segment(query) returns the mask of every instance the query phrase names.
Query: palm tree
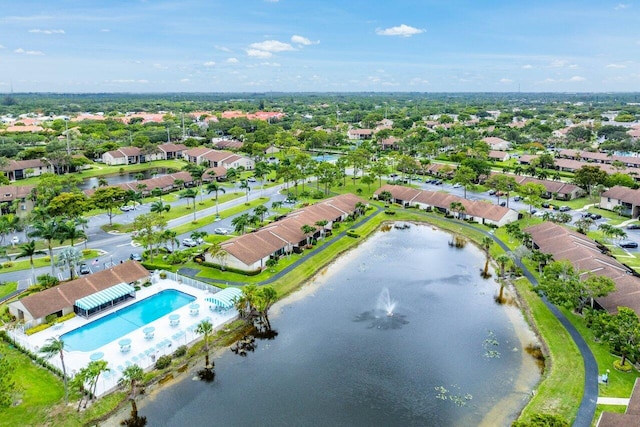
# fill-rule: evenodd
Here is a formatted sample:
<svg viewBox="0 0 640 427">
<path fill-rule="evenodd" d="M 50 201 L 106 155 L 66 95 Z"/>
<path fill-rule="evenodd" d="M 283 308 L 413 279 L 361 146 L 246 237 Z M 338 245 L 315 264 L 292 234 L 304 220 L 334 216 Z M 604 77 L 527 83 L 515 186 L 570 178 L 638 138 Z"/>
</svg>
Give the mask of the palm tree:
<svg viewBox="0 0 640 427">
<path fill-rule="evenodd" d="M 200 165 L 193 163 L 191 163 L 186 165 L 183 169 L 189 173 L 194 181 L 196 181 L 198 188 L 198 193 L 200 193 L 201 202 L 202 204 L 202 178 L 207 169 L 204 165 Z"/>
<path fill-rule="evenodd" d="M 267 331 L 271 330 L 270 322 L 268 316 L 268 311 L 273 304 L 277 301 L 277 293 L 275 289 L 272 285 L 267 285 L 260 288 L 257 293 L 254 304 L 263 324 Z"/>
<path fill-rule="evenodd" d="M 65 397 L 65 404 L 68 404 L 68 389 L 66 369 L 64 361 L 64 354 L 65 344 L 63 340 L 57 337 L 53 337 L 48 339 L 45 345 L 40 348 L 39 352 L 43 354 L 45 358 L 50 359 L 55 356 L 58 355 L 60 358 L 63 376 L 63 380 Z"/>
<path fill-rule="evenodd" d="M 244 234 L 245 229 L 250 222 L 248 213 L 244 213 L 232 219 L 231 223 L 234 227 L 235 232 L 239 234 Z"/>
<path fill-rule="evenodd" d="M 264 217 L 267 212 L 268 212 L 268 208 L 266 206 L 262 205 L 259 205 L 254 208 L 253 213 L 260 218 L 260 222 L 264 222 Z"/>
<path fill-rule="evenodd" d="M 205 368 L 210 369 L 211 367 L 209 363 L 209 342 L 208 344 L 210 334 L 212 334 L 213 330 L 213 326 L 210 321 L 205 319 L 198 323 L 197 327 L 195 331 L 196 333 L 205 335 L 204 336 L 205 363 Z"/>
<path fill-rule="evenodd" d="M 312 245 L 310 239 L 313 234 L 316 230 L 316 228 L 310 225 L 306 224 L 302 225 L 301 230 L 306 236 L 307 244 L 308 247 Z"/>
<path fill-rule="evenodd" d="M 30 237 L 37 237 L 47 241 L 47 247 L 50 259 L 51 269 L 51 275 L 55 277 L 54 262 L 52 241 L 58 239 L 60 235 L 60 225 L 57 218 L 52 218 L 43 222 L 37 222 L 32 225 L 33 230 L 27 235 Z"/>
<path fill-rule="evenodd" d="M 216 215 L 217 216 L 219 216 L 218 207 L 218 195 L 219 191 L 226 193 L 225 189 L 221 187 L 218 183 L 214 182 L 211 182 L 207 184 L 206 189 L 208 193 L 215 192 Z"/>
<path fill-rule="evenodd" d="M 84 230 L 77 228 L 79 224 L 74 220 L 68 220 L 60 224 L 60 233 L 59 240 L 61 244 L 66 240 L 70 240 L 71 247 L 73 247 L 76 240 L 83 238 L 86 240 L 87 236 Z"/>
<path fill-rule="evenodd" d="M 496 257 L 496 261 L 500 268 L 500 277 L 504 279 L 505 275 L 505 268 L 507 264 L 511 261 L 511 257 L 505 253 L 503 253 Z M 498 299 L 499 303 L 503 301 L 504 280 L 500 280 L 500 289 Z"/>
<path fill-rule="evenodd" d="M 247 180 L 241 180 L 241 184 L 240 182 L 239 188 L 245 190 L 246 199 L 246 203 L 248 203 L 248 195 L 251 189 L 249 184 Z"/>
<path fill-rule="evenodd" d="M 464 206 L 461 202 L 455 201 L 451 203 L 449 208 L 451 212 L 452 211 L 457 213 L 457 217 L 458 219 L 462 219 L 465 211 L 466 210 Z"/>
<path fill-rule="evenodd" d="M 129 398 L 132 404 L 131 419 L 138 420 L 137 410 L 137 406 L 135 402 L 135 399 L 137 395 L 137 384 L 143 380 L 144 376 L 144 372 L 142 368 L 135 364 L 133 364 L 125 368 L 122 373 L 122 376 L 119 381 L 119 384 L 123 386 L 129 386 Z M 144 424 L 146 424 L 146 417 L 140 417 L 144 419 Z"/>
<path fill-rule="evenodd" d="M 69 267 L 70 279 L 74 279 L 75 275 L 75 266 L 77 266 L 82 258 L 82 255 L 79 250 L 73 247 L 68 247 L 61 250 L 57 256 L 59 265 L 66 265 Z"/>
<path fill-rule="evenodd" d="M 180 196 L 181 198 L 185 198 L 192 199 L 193 201 L 193 221 L 196 222 L 196 203 L 197 191 L 191 188 L 181 191 Z"/>
<path fill-rule="evenodd" d="M 180 243 L 179 242 L 177 238 L 177 233 L 178 232 L 170 229 L 166 229 L 162 232 L 160 237 L 162 241 L 169 243 L 171 246 L 172 250 L 174 250 L 176 244 Z"/>
<path fill-rule="evenodd" d="M 151 195 L 154 197 L 158 197 L 161 202 L 163 193 L 162 189 L 158 188 L 155 188 L 151 190 Z"/>
<path fill-rule="evenodd" d="M 324 238 L 326 231 L 326 229 L 325 228 L 328 223 L 328 221 L 326 220 L 319 220 L 315 222 L 316 227 L 317 226 L 320 227 L 321 233 L 321 237 Z"/>
<path fill-rule="evenodd" d="M 169 212 L 171 208 L 171 205 L 167 203 L 167 204 L 163 203 L 161 199 L 152 203 L 150 207 L 150 211 L 152 212 L 159 213 L 161 214 L 165 212 Z"/>
<path fill-rule="evenodd" d="M 484 236 L 481 241 L 481 246 L 485 253 L 486 259 L 484 268 L 482 276 L 487 279 L 489 276 L 488 268 L 489 264 L 490 254 L 490 249 L 494 242 L 492 238 L 488 236 Z"/>
<path fill-rule="evenodd" d="M 32 283 L 35 285 L 37 281 L 36 280 L 34 264 L 33 257 L 35 255 L 42 255 L 47 254 L 43 251 L 36 249 L 36 245 L 35 241 L 28 241 L 27 243 L 21 246 L 21 252 L 14 258 L 16 259 L 24 257 L 29 257 L 30 264 L 32 273 Z"/>
</svg>

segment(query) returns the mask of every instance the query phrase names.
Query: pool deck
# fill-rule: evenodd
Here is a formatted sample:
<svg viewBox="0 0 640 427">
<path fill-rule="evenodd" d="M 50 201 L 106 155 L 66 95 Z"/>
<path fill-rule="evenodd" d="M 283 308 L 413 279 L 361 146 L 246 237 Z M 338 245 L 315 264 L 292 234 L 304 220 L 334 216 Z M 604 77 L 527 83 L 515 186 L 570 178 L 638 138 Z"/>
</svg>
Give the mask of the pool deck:
<svg viewBox="0 0 640 427">
<path fill-rule="evenodd" d="M 36 353 L 50 337 L 57 337 L 84 325 L 167 289 L 174 289 L 196 297 L 194 303 L 199 304 L 198 314 L 191 312 L 190 303 L 103 346 L 89 352 L 73 351 L 65 351 L 64 356 L 67 373 L 72 376 L 91 361 L 91 354 L 104 353 L 100 359 L 108 361 L 110 370 L 99 379 L 96 391 L 97 395 L 102 395 L 116 386 L 125 368 L 130 365 L 135 364 L 145 369 L 153 366 L 158 357 L 172 353 L 177 347 L 191 343 L 200 337 L 195 332 L 196 325 L 206 318 L 210 319 L 215 331 L 236 318 L 238 314 L 234 308 L 224 312 L 217 312 L 210 309 L 211 303 L 205 302 L 205 298 L 213 294 L 169 279 L 161 279 L 150 287 L 142 287 L 136 294 L 136 298 L 88 319 L 78 316 L 63 322 L 62 326 L 49 328 L 30 336 L 16 336 L 20 344 Z M 130 350 L 122 352 L 119 341 L 126 338 L 131 339 Z M 146 339 L 143 330 L 151 325 L 156 329 L 152 339 Z M 61 367 L 59 356 L 54 356 L 49 360 L 53 365 Z M 179 323 L 172 326 L 169 316 L 179 314 Z"/>
</svg>

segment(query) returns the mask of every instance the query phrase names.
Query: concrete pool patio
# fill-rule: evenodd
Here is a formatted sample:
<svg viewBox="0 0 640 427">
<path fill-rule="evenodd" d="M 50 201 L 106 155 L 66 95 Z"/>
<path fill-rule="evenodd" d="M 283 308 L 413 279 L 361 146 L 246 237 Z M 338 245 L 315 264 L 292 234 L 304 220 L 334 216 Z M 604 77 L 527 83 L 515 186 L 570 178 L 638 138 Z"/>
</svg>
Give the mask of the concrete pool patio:
<svg viewBox="0 0 640 427">
<path fill-rule="evenodd" d="M 212 323 L 215 331 L 236 318 L 238 314 L 234 307 L 227 310 L 214 310 L 210 308 L 213 304 L 207 300 L 221 289 L 167 272 L 167 278 L 161 280 L 156 272 L 153 284 L 136 292 L 136 298 L 116 306 L 88 319 L 76 316 L 58 325 L 28 336 L 19 331 L 10 331 L 11 336 L 20 345 L 38 355 L 38 351 L 51 337 L 59 337 L 73 330 L 81 327 L 163 291 L 173 289 L 195 297 L 194 301 L 136 329 L 108 343 L 90 351 L 79 351 L 65 350 L 64 358 L 67 375 L 72 378 L 80 369 L 85 367 L 93 360 L 107 360 L 110 371 L 101 375 L 96 390 L 98 397 L 116 387 L 124 369 L 134 364 L 146 369 L 153 367 L 158 357 L 173 353 L 177 347 L 191 343 L 201 337 L 195 331 L 197 324 L 206 319 Z M 52 365 L 61 368 L 60 358 L 56 355 L 49 360 Z M 149 327 L 153 327 L 153 333 L 149 334 Z"/>
</svg>

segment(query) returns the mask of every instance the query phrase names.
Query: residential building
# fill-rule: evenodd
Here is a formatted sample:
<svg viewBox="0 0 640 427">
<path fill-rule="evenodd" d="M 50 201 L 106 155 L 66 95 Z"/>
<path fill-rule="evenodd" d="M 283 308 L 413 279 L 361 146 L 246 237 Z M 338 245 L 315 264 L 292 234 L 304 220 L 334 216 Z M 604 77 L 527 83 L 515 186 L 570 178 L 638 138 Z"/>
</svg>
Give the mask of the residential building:
<svg viewBox="0 0 640 427">
<path fill-rule="evenodd" d="M 5 175 L 10 181 L 14 181 L 30 177 L 39 176 L 45 173 L 53 173 L 54 169 L 50 163 L 43 159 L 34 159 L 30 160 L 10 160 L 6 166 L 2 170 Z"/>
<path fill-rule="evenodd" d="M 640 189 L 633 189 L 622 186 L 615 186 L 601 194 L 600 207 L 612 211 L 616 209 L 616 206 L 622 206 L 620 214 L 627 215 L 633 218 L 638 218 L 640 214 Z"/>
</svg>

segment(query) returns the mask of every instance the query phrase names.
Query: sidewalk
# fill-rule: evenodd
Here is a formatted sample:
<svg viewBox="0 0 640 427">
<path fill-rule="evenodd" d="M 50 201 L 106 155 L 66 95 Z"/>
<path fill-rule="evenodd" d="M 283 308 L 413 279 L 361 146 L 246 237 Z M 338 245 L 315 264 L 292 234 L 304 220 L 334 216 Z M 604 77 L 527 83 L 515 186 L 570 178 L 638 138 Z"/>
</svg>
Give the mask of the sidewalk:
<svg viewBox="0 0 640 427">
<path fill-rule="evenodd" d="M 629 403 L 630 398 L 622 398 L 602 397 L 598 397 L 597 402 L 597 404 L 608 405 L 622 405 L 627 406 Z"/>
</svg>

